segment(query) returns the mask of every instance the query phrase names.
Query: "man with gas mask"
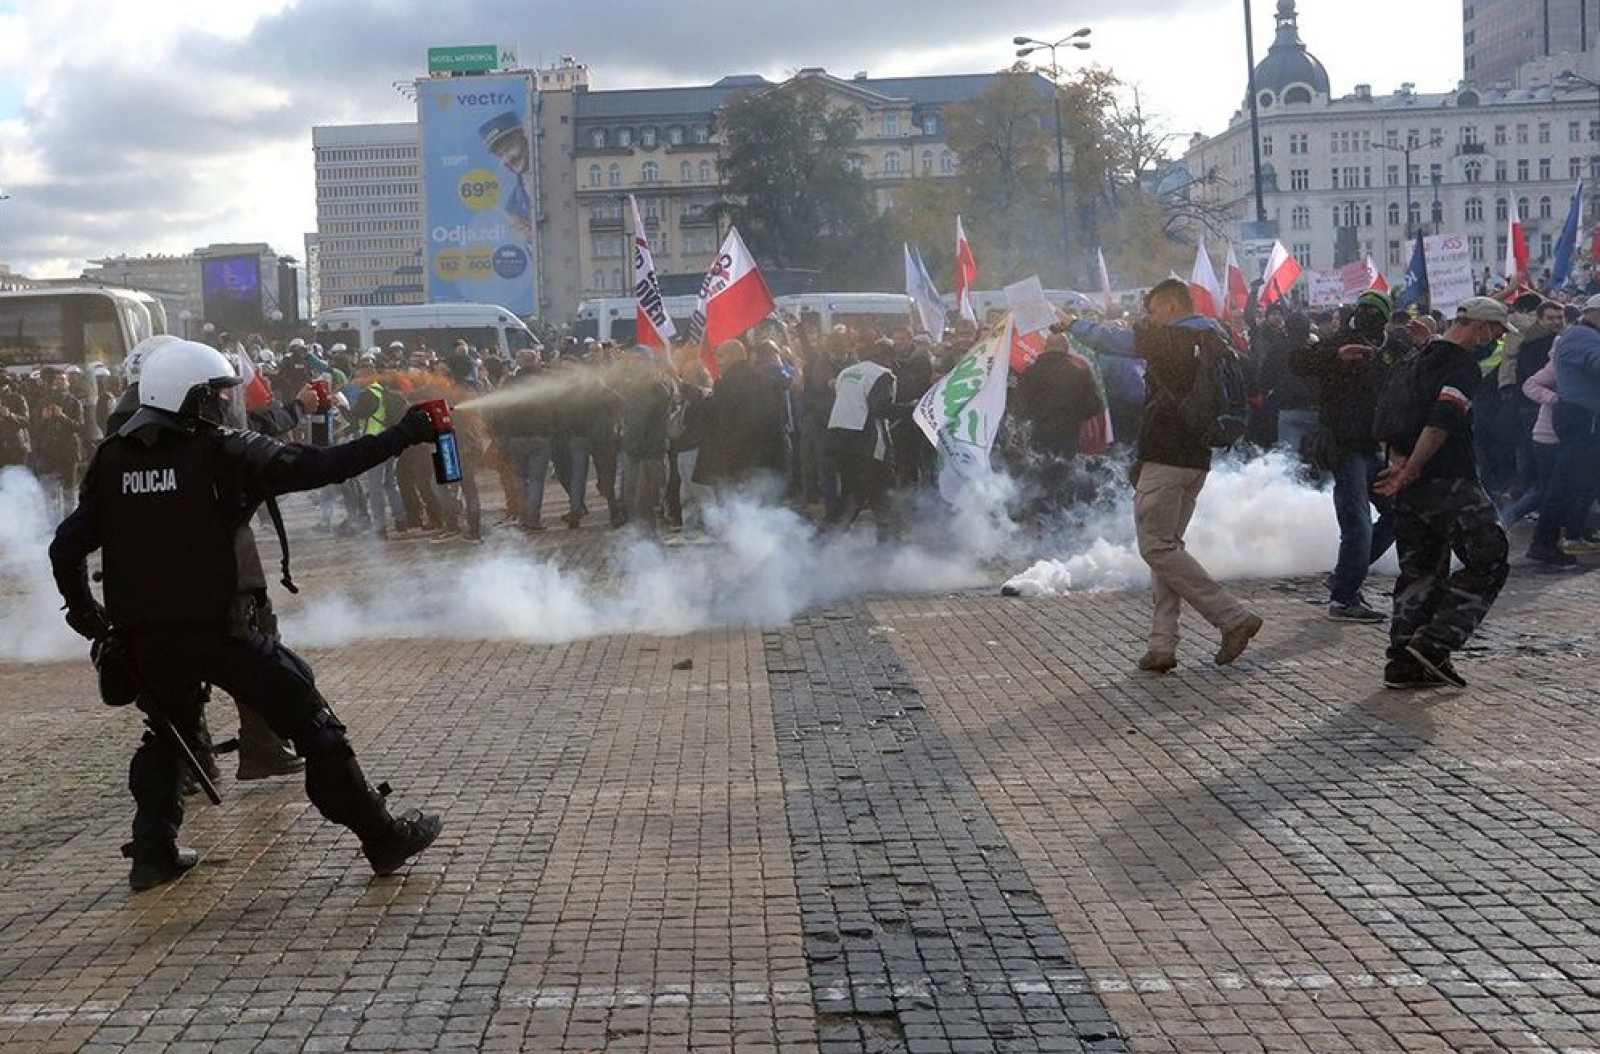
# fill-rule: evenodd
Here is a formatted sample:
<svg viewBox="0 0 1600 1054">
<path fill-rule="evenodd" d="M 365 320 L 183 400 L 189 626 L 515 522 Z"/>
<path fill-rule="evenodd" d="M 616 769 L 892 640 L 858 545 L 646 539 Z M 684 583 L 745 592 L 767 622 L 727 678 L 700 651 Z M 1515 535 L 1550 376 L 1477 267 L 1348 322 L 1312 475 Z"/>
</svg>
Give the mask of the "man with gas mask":
<svg viewBox="0 0 1600 1054">
<path fill-rule="evenodd" d="M 1293 372 L 1316 379 L 1320 389 L 1320 428 L 1308 436 L 1301 449 L 1313 467 L 1332 474 L 1334 508 L 1340 531 L 1340 545 L 1331 581 L 1328 617 L 1338 621 L 1381 622 L 1386 617 L 1369 605 L 1361 592 L 1370 567 L 1394 542 L 1387 498 L 1377 498 L 1378 520 L 1373 522 L 1371 489 L 1381 466 L 1378 442 L 1374 434 L 1374 408 L 1392 365 L 1408 350 L 1386 333 L 1392 304 L 1388 296 L 1379 290 L 1361 292 L 1346 323 L 1333 338 L 1294 349 L 1289 356 Z"/>
<path fill-rule="evenodd" d="M 375 873 L 388 875 L 433 842 L 442 826 L 439 817 L 411 810 L 394 817 L 381 794 L 368 784 L 340 722 L 318 691 L 306 662 L 239 616 L 240 580 L 247 574 L 262 576 L 248 520 L 267 497 L 338 483 L 437 435 L 426 413 L 412 410 L 395 427 L 333 447 L 285 445 L 261 435 L 222 427 L 240 379 L 222 353 L 202 344 L 173 340 L 149 353 L 140 376 L 140 409 L 100 445 L 85 476 L 77 507 L 58 528 L 49 555 L 72 629 L 101 643 L 114 636 L 139 688 L 139 704 L 157 715 L 130 763 L 129 784 L 135 803 L 132 839 L 122 850 L 132 863 L 128 882 L 137 891 L 177 879 L 198 862 L 198 855 L 176 842 L 183 816 L 181 754 L 153 728 L 165 720 L 178 727 L 192 726 L 199 683 L 215 684 L 258 713 L 306 759 L 307 797 L 324 817 L 355 832 Z M 86 559 L 103 548 L 104 608 L 90 590 Z"/>
</svg>

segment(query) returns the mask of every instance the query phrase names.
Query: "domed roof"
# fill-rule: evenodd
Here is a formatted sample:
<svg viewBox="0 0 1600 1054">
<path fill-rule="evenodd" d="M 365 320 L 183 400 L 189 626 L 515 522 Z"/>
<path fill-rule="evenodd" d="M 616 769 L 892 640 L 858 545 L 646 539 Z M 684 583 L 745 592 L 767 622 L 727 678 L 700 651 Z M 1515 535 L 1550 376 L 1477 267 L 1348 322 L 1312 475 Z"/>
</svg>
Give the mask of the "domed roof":
<svg viewBox="0 0 1600 1054">
<path fill-rule="evenodd" d="M 1313 91 L 1325 95 L 1330 92 L 1329 77 L 1322 63 L 1308 52 L 1298 33 L 1297 16 L 1294 0 L 1278 0 L 1276 16 L 1276 37 L 1266 56 L 1257 66 L 1255 72 L 1256 92 L 1271 92 L 1278 95 L 1291 85 L 1298 83 L 1309 85 Z"/>
</svg>

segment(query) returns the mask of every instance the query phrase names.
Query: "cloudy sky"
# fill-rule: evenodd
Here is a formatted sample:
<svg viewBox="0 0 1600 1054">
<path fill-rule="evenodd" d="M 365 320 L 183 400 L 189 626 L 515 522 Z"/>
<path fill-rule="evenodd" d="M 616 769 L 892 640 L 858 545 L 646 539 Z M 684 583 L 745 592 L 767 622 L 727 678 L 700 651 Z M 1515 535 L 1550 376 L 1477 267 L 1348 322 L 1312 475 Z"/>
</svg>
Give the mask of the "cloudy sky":
<svg viewBox="0 0 1600 1054">
<path fill-rule="evenodd" d="M 303 233 L 315 227 L 310 129 L 315 125 L 414 119 L 414 110 L 393 86 L 424 70 L 430 44 L 515 43 L 525 64 L 571 55 L 590 67 L 596 90 L 696 83 L 752 71 L 776 80 L 803 66 L 883 76 L 992 71 L 1013 62 L 1015 34 L 1056 40 L 1081 26 L 1092 27 L 1093 48 L 1070 61 L 1102 65 L 1139 88 L 1146 108 L 1180 137 L 1220 131 L 1245 94 L 1244 5 L 1237 0 L 992 0 L 976 5 L 947 0 L 587 0 L 471 0 L 140 0 L 0 0 L 0 194 L 0 263 L 36 276 L 75 275 L 92 256 L 184 251 L 215 241 L 267 241 L 280 253 L 303 256 Z M 1455 0 L 1299 0 L 1301 36 L 1328 68 L 1337 95 L 1365 81 L 1381 94 L 1409 80 L 1425 91 L 1449 89 L 1461 75 L 1461 4 Z M 1258 61 L 1272 41 L 1275 0 L 1250 0 Z"/>
</svg>

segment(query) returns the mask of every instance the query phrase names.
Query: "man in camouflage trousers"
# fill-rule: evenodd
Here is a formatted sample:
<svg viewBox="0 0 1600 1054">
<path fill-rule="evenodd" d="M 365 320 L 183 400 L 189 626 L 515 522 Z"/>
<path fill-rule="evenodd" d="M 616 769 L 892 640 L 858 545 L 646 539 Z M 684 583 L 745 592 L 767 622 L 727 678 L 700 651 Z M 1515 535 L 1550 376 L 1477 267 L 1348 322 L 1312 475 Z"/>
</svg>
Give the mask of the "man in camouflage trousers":
<svg viewBox="0 0 1600 1054">
<path fill-rule="evenodd" d="M 1467 684 L 1451 663 L 1451 654 L 1463 645 L 1485 617 L 1508 577 L 1508 542 L 1492 502 L 1479 481 L 1470 416 L 1471 395 L 1479 381 L 1478 350 L 1497 341 L 1511 326 L 1505 305 L 1489 298 L 1473 297 L 1463 301 L 1449 329 L 1422 349 L 1420 369 L 1414 374 L 1413 398 L 1426 404 L 1426 423 L 1412 443 L 1389 440 L 1389 466 L 1381 473 L 1374 491 L 1394 498 L 1395 540 L 1401 567 L 1396 585 L 1384 685 L 1398 689 Z M 1464 565 L 1452 575 L 1450 571 L 1452 551 Z M 1397 368 L 1393 381 L 1406 371 Z"/>
</svg>

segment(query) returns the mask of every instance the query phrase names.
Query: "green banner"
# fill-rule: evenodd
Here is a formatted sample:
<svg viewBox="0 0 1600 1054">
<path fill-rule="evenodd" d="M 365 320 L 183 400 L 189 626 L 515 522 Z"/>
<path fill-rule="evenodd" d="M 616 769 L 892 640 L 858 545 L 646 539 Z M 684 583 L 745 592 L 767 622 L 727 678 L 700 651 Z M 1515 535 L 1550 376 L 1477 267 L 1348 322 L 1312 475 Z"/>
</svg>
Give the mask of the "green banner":
<svg viewBox="0 0 1600 1054">
<path fill-rule="evenodd" d="M 466 72 L 492 72 L 498 68 L 499 49 L 495 44 L 428 48 L 428 69 L 430 74 Z"/>
</svg>

